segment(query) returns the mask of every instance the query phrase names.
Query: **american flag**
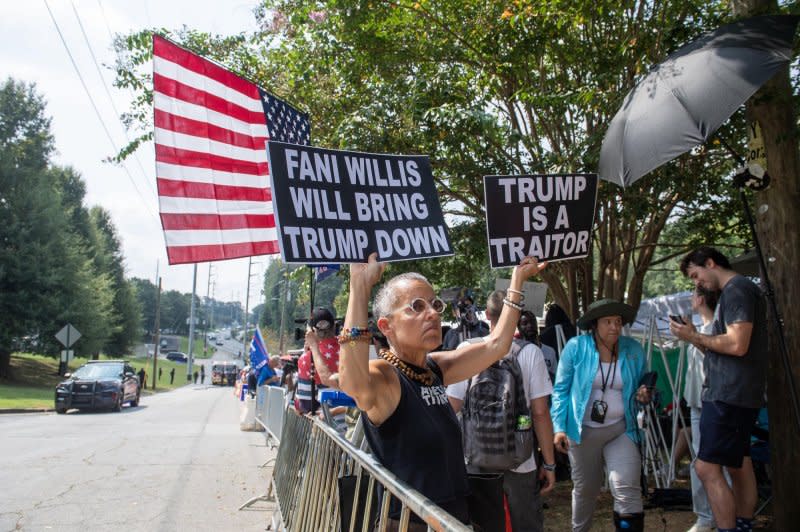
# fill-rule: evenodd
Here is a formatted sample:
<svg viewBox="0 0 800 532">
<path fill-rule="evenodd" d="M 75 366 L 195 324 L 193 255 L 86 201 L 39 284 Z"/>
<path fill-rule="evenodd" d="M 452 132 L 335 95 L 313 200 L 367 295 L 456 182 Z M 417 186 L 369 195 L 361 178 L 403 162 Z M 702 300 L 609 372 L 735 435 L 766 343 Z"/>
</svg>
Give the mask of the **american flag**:
<svg viewBox="0 0 800 532">
<path fill-rule="evenodd" d="M 271 140 L 309 145 L 310 135 L 308 116 L 248 81 L 158 35 L 153 35 L 154 128 L 157 180 L 161 220 L 170 264 L 192 263 L 280 253 L 272 204 L 266 142 Z"/>
</svg>

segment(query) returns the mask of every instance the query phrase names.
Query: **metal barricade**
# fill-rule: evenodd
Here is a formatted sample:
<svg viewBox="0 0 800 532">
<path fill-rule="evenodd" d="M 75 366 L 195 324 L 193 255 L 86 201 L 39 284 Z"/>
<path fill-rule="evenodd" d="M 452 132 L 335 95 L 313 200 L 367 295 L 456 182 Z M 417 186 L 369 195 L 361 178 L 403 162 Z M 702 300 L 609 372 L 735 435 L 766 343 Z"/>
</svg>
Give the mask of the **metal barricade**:
<svg viewBox="0 0 800 532">
<path fill-rule="evenodd" d="M 272 450 L 280 444 L 287 406 L 285 399 L 285 390 L 280 387 L 264 385 L 259 387 L 257 391 L 255 413 L 255 421 L 265 429 L 265 438 L 267 446 Z M 251 498 L 240 506 L 239 511 L 247 508 L 258 502 L 274 500 L 273 495 L 273 485 L 271 481 L 266 493 Z M 260 466 L 263 468 L 275 463 L 277 459 L 273 457 Z"/>
<path fill-rule="evenodd" d="M 266 407 L 265 422 L 264 426 L 268 434 L 279 444 L 282 432 L 287 409 L 286 396 L 286 389 L 274 386 L 267 386 L 268 397 Z"/>
<path fill-rule="evenodd" d="M 257 392 L 255 420 L 266 430 L 267 443 L 274 439 L 273 447 L 279 444 L 287 405 L 285 399 L 285 390 L 280 387 L 264 385 L 260 387 Z"/>
<path fill-rule="evenodd" d="M 354 532 L 359 515 L 371 516 L 373 496 L 377 483 L 398 499 L 401 505 L 399 531 L 406 531 L 412 511 L 428 524 L 429 530 L 446 531 L 466 531 L 470 529 L 398 478 L 376 461 L 374 457 L 356 448 L 334 429 L 321 420 L 303 416 L 289 408 L 286 416 L 273 475 L 273 483 L 278 506 L 280 528 L 293 532 L 339 531 L 341 526 L 339 479 L 346 476 L 355 480 L 355 490 L 349 517 L 344 521 L 350 525 L 345 529 Z M 378 530 L 387 530 L 390 497 L 384 496 L 377 509 Z M 373 530 L 374 524 L 366 517 L 360 526 L 363 531 Z M 362 482 L 367 482 L 366 496 L 361 498 Z"/>
<path fill-rule="evenodd" d="M 255 415 L 256 422 L 266 429 L 266 417 L 268 393 L 267 386 L 261 386 L 257 388 L 256 394 Z"/>
</svg>

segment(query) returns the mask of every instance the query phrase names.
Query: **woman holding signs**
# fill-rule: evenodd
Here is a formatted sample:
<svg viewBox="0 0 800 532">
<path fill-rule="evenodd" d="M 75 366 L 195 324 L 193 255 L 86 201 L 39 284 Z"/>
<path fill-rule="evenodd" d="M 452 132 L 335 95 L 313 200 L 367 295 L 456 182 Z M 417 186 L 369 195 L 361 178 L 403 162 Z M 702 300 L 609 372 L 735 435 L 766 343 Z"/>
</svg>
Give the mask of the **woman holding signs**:
<svg viewBox="0 0 800 532">
<path fill-rule="evenodd" d="M 378 328 L 385 336 L 390 346 L 378 360 L 368 361 L 368 302 L 371 291 L 381 278 L 386 264 L 377 262 L 374 252 L 367 263 L 350 264 L 350 296 L 343 329 L 339 339 L 341 345 L 339 375 L 341 389 L 354 398 L 358 406 L 366 415 L 364 419 L 366 437 L 377 459 L 389 470 L 464 523 L 469 522 L 466 500 L 468 489 L 460 427 L 445 393 L 445 385 L 468 379 L 508 353 L 521 309 L 523 282 L 547 266 L 528 256 L 513 270 L 507 296 L 497 325 L 485 342 L 470 344 L 452 351 L 431 352 L 441 344 L 441 317 L 445 305 L 424 277 L 416 273 L 406 273 L 390 279 L 377 293 L 373 307 Z M 391 505 L 390 519 L 399 518 L 399 505 Z M 414 515 L 412 524 L 424 528 L 420 519 Z"/>
<path fill-rule="evenodd" d="M 586 312 L 577 322 L 578 327 L 592 333 L 572 338 L 563 349 L 557 371 L 552 397 L 551 415 L 554 427 L 554 444 L 556 449 L 569 455 L 574 485 L 572 495 L 572 531 L 585 531 L 590 529 L 596 502 L 603 480 L 604 465 L 608 472 L 609 487 L 614 500 L 614 522 L 617 530 L 636 532 L 643 531 L 644 519 L 640 482 L 641 459 L 637 443 L 640 437 L 636 419 L 636 401 L 647 403 L 650 399 L 650 390 L 640 383 L 645 372 L 646 360 L 642 347 L 635 339 L 621 335 L 623 325 L 635 320 L 636 311 L 633 307 L 610 299 L 602 299 L 591 304 Z"/>
</svg>

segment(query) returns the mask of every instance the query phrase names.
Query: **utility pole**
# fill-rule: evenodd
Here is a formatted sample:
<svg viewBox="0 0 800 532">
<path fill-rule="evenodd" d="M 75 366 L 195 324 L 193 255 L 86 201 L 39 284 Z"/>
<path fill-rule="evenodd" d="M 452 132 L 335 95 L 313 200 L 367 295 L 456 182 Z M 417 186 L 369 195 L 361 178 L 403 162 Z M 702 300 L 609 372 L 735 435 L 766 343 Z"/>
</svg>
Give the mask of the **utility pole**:
<svg viewBox="0 0 800 532">
<path fill-rule="evenodd" d="M 188 350 L 187 377 L 187 382 L 191 382 L 193 367 L 193 350 L 195 326 L 196 290 L 197 268 L 197 263 L 195 262 L 193 270 L 193 280 L 191 301 L 190 308 L 190 320 L 189 335 Z"/>
<path fill-rule="evenodd" d="M 208 343 L 208 334 L 210 323 L 210 310 L 213 309 L 210 298 L 210 293 L 212 274 L 212 264 L 210 263 L 207 265 L 209 266 L 207 283 L 206 302 L 206 319 L 205 319 L 203 336 L 204 340 L 204 356 L 207 355 Z"/>
<path fill-rule="evenodd" d="M 279 331 L 279 355 L 284 355 L 284 332 L 285 316 L 287 299 L 289 295 L 288 288 L 287 267 L 285 264 L 282 268 L 283 280 L 282 278 L 283 290 L 281 297 L 281 313 Z"/>
<path fill-rule="evenodd" d="M 154 353 L 152 379 L 152 390 L 155 391 L 157 379 L 157 363 L 160 344 L 160 305 L 161 283 L 161 279 L 159 276 L 158 280 L 156 306 L 155 319 L 155 328 Z"/>
</svg>

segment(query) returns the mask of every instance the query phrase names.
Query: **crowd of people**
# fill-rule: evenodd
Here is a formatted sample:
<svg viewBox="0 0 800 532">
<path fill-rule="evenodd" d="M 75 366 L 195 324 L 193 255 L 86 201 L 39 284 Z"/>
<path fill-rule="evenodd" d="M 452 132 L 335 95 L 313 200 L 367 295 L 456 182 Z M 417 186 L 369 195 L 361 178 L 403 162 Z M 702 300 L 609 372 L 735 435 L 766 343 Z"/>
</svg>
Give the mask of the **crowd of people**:
<svg viewBox="0 0 800 532">
<path fill-rule="evenodd" d="M 607 298 L 590 304 L 574 325 L 562 307 L 550 305 L 541 335 L 536 316 L 524 309 L 523 283 L 547 267 L 530 256 L 513 269 L 508 289 L 490 293 L 486 302 L 486 324 L 479 319 L 472 291 L 461 291 L 453 303 L 456 326 L 443 335 L 442 316 L 446 306 L 423 275 L 404 272 L 381 285 L 370 305 L 370 296 L 386 269 L 373 254 L 367 263 L 351 265 L 347 313 L 339 329 L 330 310 L 315 308 L 307 325 L 304 349 L 290 386 L 294 388 L 293 408 L 304 414 L 317 411 L 319 390 L 338 388 L 354 399 L 358 407 L 333 413 L 361 419 L 370 451 L 386 468 L 462 522 L 478 530 L 543 531 L 542 497 L 552 490 L 560 467 L 572 481 L 572 530 L 590 530 L 602 484 L 607 483 L 613 502 L 613 520 L 616 530 L 644 531 L 641 443 L 643 436 L 636 414 L 653 399 L 653 380 L 641 342 L 622 333 L 636 319 L 636 308 Z M 766 326 L 762 293 L 752 281 L 733 272 L 727 259 L 714 248 L 702 247 L 684 257 L 680 271 L 695 284 L 691 307 L 704 324 L 697 330 L 689 317 L 670 323 L 673 336 L 690 344 L 684 397 L 691 410 L 691 443 L 697 457 L 691 465 L 692 496 L 697 520 L 691 532 L 750 530 L 756 502 L 755 478 L 749 455 L 750 430 L 765 400 Z M 399 527 L 400 506 L 391 502 L 389 531 Z M 413 515 L 408 530 L 426 530 L 423 520 Z"/>
</svg>

